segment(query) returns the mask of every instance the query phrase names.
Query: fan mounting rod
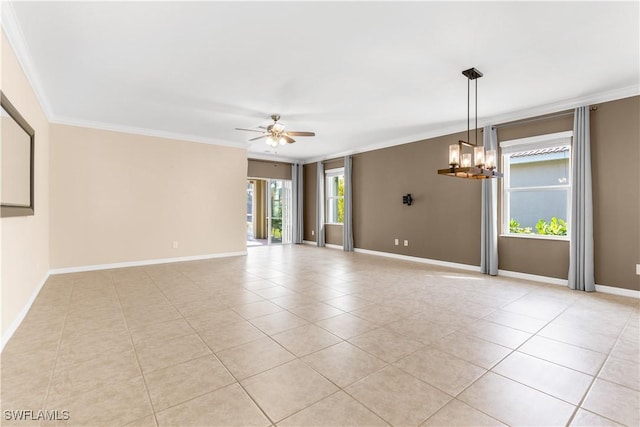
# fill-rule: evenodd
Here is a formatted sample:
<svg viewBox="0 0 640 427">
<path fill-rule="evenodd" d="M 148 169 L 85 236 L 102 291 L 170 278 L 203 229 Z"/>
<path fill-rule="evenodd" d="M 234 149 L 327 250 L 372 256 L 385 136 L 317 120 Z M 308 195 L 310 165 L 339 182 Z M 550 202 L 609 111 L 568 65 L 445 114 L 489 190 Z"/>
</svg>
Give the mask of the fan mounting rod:
<svg viewBox="0 0 640 427">
<path fill-rule="evenodd" d="M 275 122 L 276 122 L 280 119 L 280 115 L 278 114 L 273 114 L 272 116 L 271 114 L 271 119 Z"/>
</svg>

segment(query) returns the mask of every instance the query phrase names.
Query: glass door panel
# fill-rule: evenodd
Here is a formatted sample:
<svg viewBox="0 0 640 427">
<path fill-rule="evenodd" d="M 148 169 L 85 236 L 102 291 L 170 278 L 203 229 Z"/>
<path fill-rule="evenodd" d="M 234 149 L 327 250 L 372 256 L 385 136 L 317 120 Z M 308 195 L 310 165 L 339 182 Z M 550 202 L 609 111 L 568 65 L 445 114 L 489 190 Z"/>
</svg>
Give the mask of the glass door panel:
<svg viewBox="0 0 640 427">
<path fill-rule="evenodd" d="M 292 228 L 291 224 L 292 218 L 292 186 L 291 181 L 283 180 L 268 180 L 269 193 L 267 210 L 268 220 L 268 228 L 269 232 L 268 241 L 269 244 L 287 244 L 292 242 Z"/>
<path fill-rule="evenodd" d="M 250 241 L 255 238 L 254 227 L 254 191 L 255 181 L 247 181 L 247 210 L 246 214 L 247 230 L 247 240 Z"/>
<path fill-rule="evenodd" d="M 293 230 L 292 223 L 293 216 L 292 211 L 292 181 L 286 180 L 288 181 L 282 181 L 281 199 L 282 207 L 282 243 L 287 244 L 292 243 L 292 234 Z"/>
<path fill-rule="evenodd" d="M 269 205 L 268 209 L 269 225 L 269 244 L 281 244 L 282 242 L 282 195 L 282 180 L 269 180 Z"/>
</svg>

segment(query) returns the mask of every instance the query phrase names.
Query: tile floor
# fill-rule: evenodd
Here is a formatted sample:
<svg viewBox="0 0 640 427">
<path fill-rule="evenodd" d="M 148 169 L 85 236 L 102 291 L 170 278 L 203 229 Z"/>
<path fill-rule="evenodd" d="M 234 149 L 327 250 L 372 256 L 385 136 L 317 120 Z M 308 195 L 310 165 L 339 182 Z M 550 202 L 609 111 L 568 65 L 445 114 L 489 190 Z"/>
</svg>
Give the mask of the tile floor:
<svg viewBox="0 0 640 427">
<path fill-rule="evenodd" d="M 2 353 L 2 425 L 214 426 L 463 425 L 639 425 L 640 382 L 639 377 L 639 300 L 596 293 L 573 292 L 563 287 L 503 278 L 309 246 L 250 247 L 249 256 L 51 276 L 25 319 Z M 19 410 L 34 410 L 30 418 L 55 415 L 67 421 L 15 421 Z"/>
</svg>

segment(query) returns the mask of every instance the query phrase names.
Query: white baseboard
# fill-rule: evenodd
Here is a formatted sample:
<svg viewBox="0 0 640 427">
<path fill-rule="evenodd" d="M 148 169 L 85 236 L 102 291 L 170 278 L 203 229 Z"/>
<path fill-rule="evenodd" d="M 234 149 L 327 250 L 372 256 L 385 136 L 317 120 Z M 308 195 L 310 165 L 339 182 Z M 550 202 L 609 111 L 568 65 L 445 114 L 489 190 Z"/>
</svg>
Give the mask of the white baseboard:
<svg viewBox="0 0 640 427">
<path fill-rule="evenodd" d="M 326 244 L 325 242 L 325 247 L 327 248 L 344 250 L 342 245 Z M 317 246 L 317 242 L 315 241 L 311 241 L 305 240 L 304 239 L 303 244 L 311 246 Z"/>
<path fill-rule="evenodd" d="M 248 255 L 246 251 L 171 258 L 137 261 L 97 265 L 51 269 L 41 280 L 23 308 L 3 335 L 0 344 L 0 352 L 21 324 L 50 275 L 99 270 L 179 262 Z M 377 256 L 453 268 L 470 271 L 479 272 L 479 267 L 470 265 L 443 261 L 397 254 L 356 248 L 355 252 Z M 567 280 L 504 270 L 499 270 L 499 275 L 506 277 L 518 278 L 555 285 L 567 286 Z M 596 284 L 596 291 L 604 293 L 640 299 L 640 291 L 626 289 Z M 303 244 L 316 246 L 316 242 L 304 241 Z M 330 248 L 343 249 L 338 245 L 325 245 Z"/>
<path fill-rule="evenodd" d="M 568 286 L 568 280 L 530 274 L 503 270 L 499 270 L 499 274 L 500 276 L 524 279 L 533 281 L 562 286 Z M 640 299 L 640 291 L 631 290 L 627 289 L 610 286 L 596 284 L 595 287 L 596 292 L 598 292 L 616 295 Z"/>
<path fill-rule="evenodd" d="M 244 251 L 191 256 L 146 260 L 106 264 L 72 267 L 57 268 L 49 270 L 49 274 L 53 275 L 60 274 L 111 269 L 121 268 L 142 266 L 169 263 L 181 262 L 201 260 L 239 256 L 246 256 L 248 251 Z"/>
<path fill-rule="evenodd" d="M 615 287 L 605 285 L 601 285 L 595 284 L 596 291 L 599 292 L 616 295 L 640 299 L 640 291 L 633 290 Z"/>
<path fill-rule="evenodd" d="M 567 279 L 562 279 L 544 276 L 530 274 L 526 273 L 504 270 L 498 270 L 498 274 L 499 276 L 515 278 L 550 284 L 562 286 L 567 286 L 568 282 Z"/>
<path fill-rule="evenodd" d="M 421 263 L 433 265 L 450 268 L 454 268 L 464 270 L 478 272 L 480 271 L 480 267 L 476 266 L 458 263 L 436 260 L 425 258 L 404 255 L 365 249 L 355 248 L 354 252 L 377 256 L 381 256 L 396 259 Z"/>
<path fill-rule="evenodd" d="M 49 277 L 50 273 L 48 272 L 40 282 L 39 282 L 26 304 L 18 314 L 9 327 L 2 336 L 0 344 L 0 352 L 3 350 L 6 344 L 10 339 L 16 331 L 26 316 L 38 295 L 44 285 Z"/>
<path fill-rule="evenodd" d="M 343 250 L 343 246 L 342 245 L 326 244 L 325 245 L 326 248 L 334 249 L 338 249 Z"/>
<path fill-rule="evenodd" d="M 379 256 L 440 266 L 478 272 L 481 271 L 479 267 L 470 265 L 416 257 L 397 254 L 356 248 L 355 252 Z M 530 274 L 505 270 L 499 270 L 499 276 L 523 279 L 543 283 L 564 286 L 568 286 L 568 280 L 544 276 Z M 604 293 L 640 299 L 640 291 L 632 290 L 609 286 L 595 284 L 596 291 Z"/>
</svg>

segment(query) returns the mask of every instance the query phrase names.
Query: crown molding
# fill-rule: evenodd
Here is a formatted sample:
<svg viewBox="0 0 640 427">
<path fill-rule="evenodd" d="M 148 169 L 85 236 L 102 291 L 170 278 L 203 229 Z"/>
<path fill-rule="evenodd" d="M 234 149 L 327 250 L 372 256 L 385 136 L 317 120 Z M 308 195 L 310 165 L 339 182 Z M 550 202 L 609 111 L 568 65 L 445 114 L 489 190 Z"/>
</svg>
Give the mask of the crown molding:
<svg viewBox="0 0 640 427">
<path fill-rule="evenodd" d="M 30 55 L 25 39 L 14 12 L 11 1 L 0 1 L 0 25 L 9 43 L 19 62 L 40 106 L 48 120 L 50 121 L 52 116 L 52 111 L 51 106 L 46 96 Z"/>
<path fill-rule="evenodd" d="M 25 39 L 17 20 L 11 1 L 0 1 L 0 24 L 32 88 L 34 93 L 48 120 L 52 123 L 92 128 L 193 142 L 226 146 L 247 149 L 249 157 L 257 159 L 310 163 L 387 148 L 460 132 L 466 130 L 466 123 L 462 121 L 456 125 L 433 129 L 422 133 L 395 138 L 383 141 L 374 141 L 362 147 L 310 158 L 281 156 L 262 153 L 250 152 L 246 145 L 218 139 L 186 134 L 161 131 L 152 129 L 133 127 L 55 116 L 32 61 Z M 575 108 L 579 106 L 600 103 L 640 95 L 640 84 L 635 84 L 630 86 L 573 98 L 504 114 L 478 119 L 478 126 L 495 125 L 528 118 L 535 117 Z"/>
<path fill-rule="evenodd" d="M 640 95 L 640 84 L 636 84 L 630 86 L 582 96 L 543 105 L 491 117 L 488 119 L 483 120 L 482 126 L 491 125 L 498 125 L 518 120 L 537 117 L 573 109 L 581 106 L 590 105 L 617 100 Z"/>
<path fill-rule="evenodd" d="M 63 125 L 80 127 L 108 131 L 138 135 L 143 136 L 156 137 L 179 141 L 199 143 L 224 146 L 242 149 L 248 148 L 243 144 L 212 138 L 207 138 L 195 135 L 179 133 L 129 126 L 125 126 L 107 123 L 92 121 L 58 117 L 57 116 L 50 120 L 51 124 Z"/>
<path fill-rule="evenodd" d="M 576 108 L 580 106 L 589 105 L 612 101 L 640 95 L 640 84 L 625 87 L 569 99 L 494 116 L 478 119 L 478 129 L 489 125 L 493 126 L 524 119 L 547 115 Z M 352 155 L 420 141 L 427 139 L 444 136 L 460 132 L 467 131 L 466 122 L 432 130 L 428 132 L 370 144 L 359 148 L 306 159 L 302 162 L 305 164 L 328 160 L 348 155 Z"/>
<path fill-rule="evenodd" d="M 353 149 L 339 152 L 335 152 L 331 154 L 304 159 L 302 163 L 307 164 L 322 161 L 334 159 L 341 157 L 378 150 L 400 145 L 408 144 L 428 139 L 460 132 L 466 129 L 466 122 L 463 128 L 463 124 L 434 129 L 429 132 L 400 137 L 382 142 L 377 142 Z"/>
<path fill-rule="evenodd" d="M 248 159 L 253 160 L 274 161 L 288 163 L 302 163 L 299 159 L 288 157 L 264 153 L 248 152 Z"/>
<path fill-rule="evenodd" d="M 626 87 L 535 107 L 514 112 L 486 118 L 479 118 L 478 123 L 479 128 L 489 125 L 498 125 L 503 123 L 555 113 L 575 108 L 579 106 L 600 103 L 640 95 L 640 84 Z M 428 132 L 395 138 L 387 141 L 374 143 L 358 148 L 306 159 L 283 156 L 265 153 L 248 152 L 249 159 L 281 161 L 292 163 L 299 162 L 303 164 L 308 164 L 371 151 L 388 148 L 461 132 L 466 130 L 466 123 L 460 122 L 459 124 L 441 128 L 434 129 Z M 160 131 L 144 128 L 131 127 L 67 118 L 54 117 L 50 122 L 60 124 L 92 128 L 148 136 L 152 136 L 185 141 L 227 146 L 247 149 L 247 147 L 237 143 L 192 135 Z"/>
</svg>

